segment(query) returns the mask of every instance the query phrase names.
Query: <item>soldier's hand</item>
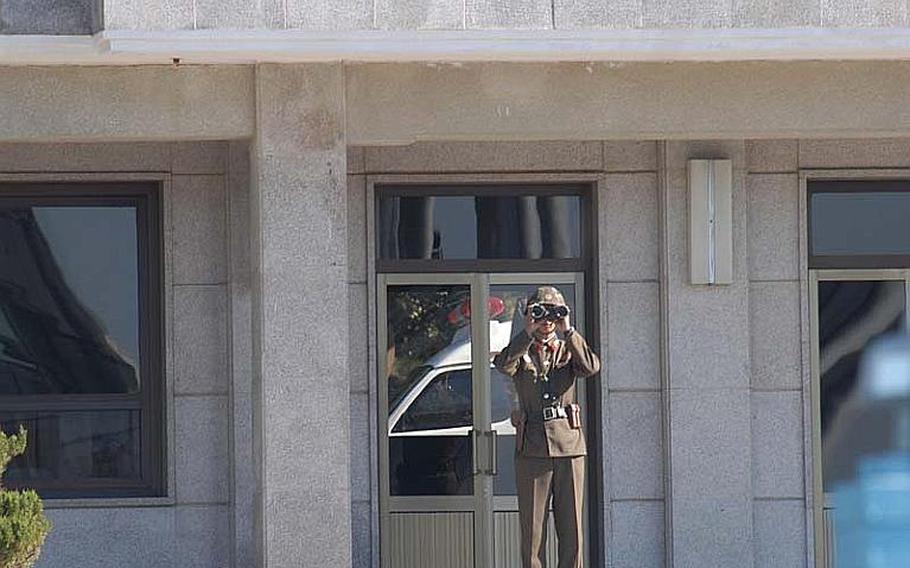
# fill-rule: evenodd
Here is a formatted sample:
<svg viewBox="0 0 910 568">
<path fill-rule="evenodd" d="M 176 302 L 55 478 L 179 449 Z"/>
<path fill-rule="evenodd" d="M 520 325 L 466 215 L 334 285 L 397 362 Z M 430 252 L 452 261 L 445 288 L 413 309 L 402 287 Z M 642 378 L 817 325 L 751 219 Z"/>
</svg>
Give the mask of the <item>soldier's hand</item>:
<svg viewBox="0 0 910 568">
<path fill-rule="evenodd" d="M 524 323 L 526 332 L 529 336 L 534 337 L 537 331 L 541 325 L 542 321 L 535 320 L 531 317 L 529 313 L 526 313 Z"/>
<path fill-rule="evenodd" d="M 570 318 L 567 314 L 567 316 L 557 321 L 557 330 L 563 334 L 571 328 Z"/>
</svg>

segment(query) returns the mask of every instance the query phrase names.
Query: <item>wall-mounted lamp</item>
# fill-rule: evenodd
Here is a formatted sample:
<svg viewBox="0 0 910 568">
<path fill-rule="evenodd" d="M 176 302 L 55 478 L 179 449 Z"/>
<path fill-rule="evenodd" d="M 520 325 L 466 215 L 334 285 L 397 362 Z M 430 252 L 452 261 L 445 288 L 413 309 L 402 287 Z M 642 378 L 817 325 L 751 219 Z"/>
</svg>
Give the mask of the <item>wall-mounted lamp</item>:
<svg viewBox="0 0 910 568">
<path fill-rule="evenodd" d="M 689 259 L 691 284 L 706 284 L 710 285 L 731 284 L 733 280 L 732 223 L 732 161 L 725 159 L 694 159 L 688 161 L 689 215 Z"/>
</svg>

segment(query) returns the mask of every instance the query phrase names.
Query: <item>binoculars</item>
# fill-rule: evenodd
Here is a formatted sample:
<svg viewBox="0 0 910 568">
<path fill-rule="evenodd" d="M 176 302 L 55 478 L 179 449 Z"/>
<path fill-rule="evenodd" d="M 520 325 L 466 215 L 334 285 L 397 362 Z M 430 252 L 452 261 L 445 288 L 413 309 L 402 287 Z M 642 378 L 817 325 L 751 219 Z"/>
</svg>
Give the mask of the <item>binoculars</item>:
<svg viewBox="0 0 910 568">
<path fill-rule="evenodd" d="M 562 305 L 556 305 L 535 303 L 528 306 L 527 312 L 533 320 L 541 320 L 556 321 L 566 317 L 569 313 L 569 307 Z"/>
</svg>

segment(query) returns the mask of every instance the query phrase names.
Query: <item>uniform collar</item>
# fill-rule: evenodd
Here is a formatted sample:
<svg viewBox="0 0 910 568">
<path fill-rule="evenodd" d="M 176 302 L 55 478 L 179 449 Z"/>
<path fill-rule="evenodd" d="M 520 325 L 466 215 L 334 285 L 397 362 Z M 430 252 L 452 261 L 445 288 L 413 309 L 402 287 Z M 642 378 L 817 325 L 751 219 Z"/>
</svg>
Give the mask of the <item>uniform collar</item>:
<svg viewBox="0 0 910 568">
<path fill-rule="evenodd" d="M 537 351 L 541 352 L 545 350 L 554 352 L 557 350 L 558 344 L 557 337 L 555 333 L 554 333 L 549 336 L 543 340 L 539 340 L 535 338 L 532 344 Z"/>
<path fill-rule="evenodd" d="M 557 334 L 554 332 L 547 337 L 541 340 L 536 337 L 536 336 L 532 338 L 534 344 L 540 345 L 555 346 L 557 341 Z"/>
</svg>

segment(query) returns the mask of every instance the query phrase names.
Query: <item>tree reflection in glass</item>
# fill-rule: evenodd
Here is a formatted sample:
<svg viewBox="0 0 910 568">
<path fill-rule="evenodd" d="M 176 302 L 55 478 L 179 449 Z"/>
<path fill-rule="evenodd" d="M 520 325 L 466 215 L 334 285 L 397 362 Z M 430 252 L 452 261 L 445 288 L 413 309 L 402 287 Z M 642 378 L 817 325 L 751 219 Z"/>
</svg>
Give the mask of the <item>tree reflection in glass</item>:
<svg viewBox="0 0 910 568">
<path fill-rule="evenodd" d="M 389 437 L 389 474 L 391 495 L 468 495 L 473 493 L 473 465 L 472 446 L 473 415 L 471 370 L 470 295 L 468 286 L 392 286 L 387 291 L 387 385 L 390 404 L 388 421 Z"/>
</svg>

